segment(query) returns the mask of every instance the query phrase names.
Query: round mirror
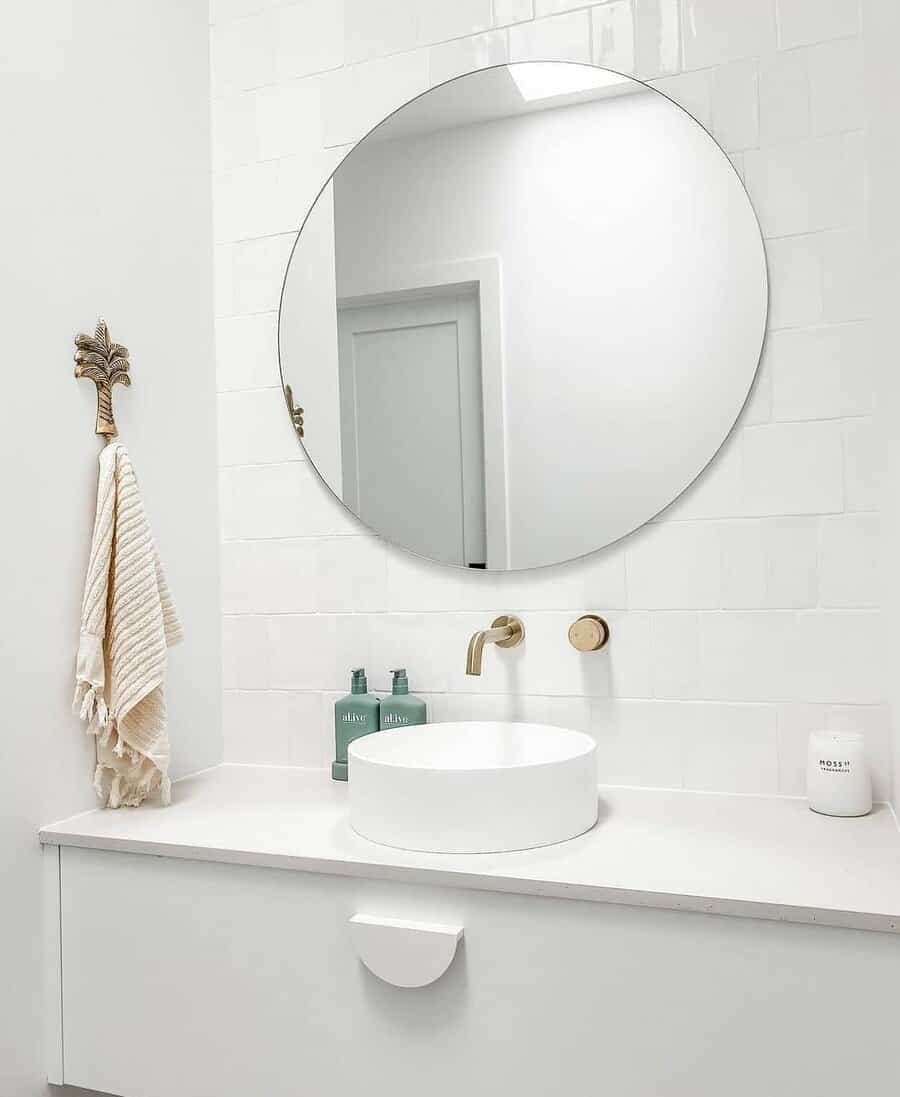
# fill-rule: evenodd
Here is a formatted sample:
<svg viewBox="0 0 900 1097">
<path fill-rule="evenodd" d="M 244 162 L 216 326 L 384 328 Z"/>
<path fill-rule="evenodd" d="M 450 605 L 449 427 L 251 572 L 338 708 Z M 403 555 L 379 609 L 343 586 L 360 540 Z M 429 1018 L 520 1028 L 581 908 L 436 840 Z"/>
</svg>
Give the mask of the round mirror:
<svg viewBox="0 0 900 1097">
<path fill-rule="evenodd" d="M 444 564 L 503 570 L 548 565 L 590 553 L 626 535 L 661 511 L 697 477 L 727 437 L 752 387 L 764 335 L 767 301 L 766 265 L 760 231 L 745 189 L 727 156 L 693 118 L 657 90 L 608 70 L 573 63 L 527 62 L 485 69 L 438 86 L 395 111 L 350 152 L 324 187 L 301 228 L 286 275 L 279 314 L 279 354 L 289 407 L 310 459 L 334 494 L 370 528 L 401 547 Z"/>
</svg>

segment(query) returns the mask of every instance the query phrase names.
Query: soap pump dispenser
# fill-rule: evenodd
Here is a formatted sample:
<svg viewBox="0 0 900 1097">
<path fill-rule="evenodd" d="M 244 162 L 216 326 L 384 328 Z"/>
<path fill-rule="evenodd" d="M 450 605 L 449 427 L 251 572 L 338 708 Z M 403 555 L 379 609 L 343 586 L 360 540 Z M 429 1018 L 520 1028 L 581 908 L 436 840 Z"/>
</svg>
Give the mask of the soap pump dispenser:
<svg viewBox="0 0 900 1097">
<path fill-rule="evenodd" d="M 391 671 L 393 678 L 391 695 L 381 700 L 380 715 L 380 729 L 385 730 L 404 726 L 425 724 L 427 720 L 426 702 L 409 693 L 409 689 L 407 673 L 405 667 Z"/>
<path fill-rule="evenodd" d="M 348 777 L 348 747 L 353 740 L 379 730 L 379 700 L 368 692 L 367 679 L 364 667 L 352 670 L 351 681 L 351 692 L 336 702 L 334 712 L 336 757 L 332 765 L 332 779 L 346 781 Z"/>
</svg>

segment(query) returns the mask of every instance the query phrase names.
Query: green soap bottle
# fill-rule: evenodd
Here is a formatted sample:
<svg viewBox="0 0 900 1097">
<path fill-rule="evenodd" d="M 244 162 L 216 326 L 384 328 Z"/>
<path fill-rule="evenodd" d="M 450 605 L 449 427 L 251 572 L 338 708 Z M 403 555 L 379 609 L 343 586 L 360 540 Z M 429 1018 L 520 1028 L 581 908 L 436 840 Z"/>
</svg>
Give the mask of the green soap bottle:
<svg viewBox="0 0 900 1097">
<path fill-rule="evenodd" d="M 380 714 L 380 729 L 385 730 L 405 726 L 426 724 L 427 720 L 426 703 L 419 698 L 409 694 L 408 678 L 404 667 L 393 671 L 392 694 L 381 701 Z"/>
<path fill-rule="evenodd" d="M 368 692 L 365 668 L 357 668 L 352 671 L 351 684 L 351 692 L 336 702 L 334 712 L 336 757 L 332 765 L 332 779 L 346 781 L 348 777 L 348 747 L 353 740 L 379 730 L 379 700 Z"/>
</svg>

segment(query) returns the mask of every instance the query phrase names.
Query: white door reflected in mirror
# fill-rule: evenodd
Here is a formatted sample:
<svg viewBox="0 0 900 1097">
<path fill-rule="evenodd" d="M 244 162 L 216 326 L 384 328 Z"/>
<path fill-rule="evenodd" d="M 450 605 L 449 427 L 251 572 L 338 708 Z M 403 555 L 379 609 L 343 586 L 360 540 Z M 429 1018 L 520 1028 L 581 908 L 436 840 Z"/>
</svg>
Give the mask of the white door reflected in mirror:
<svg viewBox="0 0 900 1097">
<path fill-rule="evenodd" d="M 702 472 L 734 425 L 753 383 L 765 330 L 767 291 L 764 249 L 754 210 L 729 159 L 697 122 L 658 91 L 608 70 L 563 62 L 530 62 L 490 68 L 446 82 L 398 109 L 353 149 L 327 183 L 304 223 L 288 267 L 279 317 L 279 349 L 283 378 L 305 410 L 303 445 L 327 485 L 367 526 L 394 543 L 438 562 L 500 570 L 529 568 L 572 559 L 611 544 L 660 512 Z"/>
</svg>

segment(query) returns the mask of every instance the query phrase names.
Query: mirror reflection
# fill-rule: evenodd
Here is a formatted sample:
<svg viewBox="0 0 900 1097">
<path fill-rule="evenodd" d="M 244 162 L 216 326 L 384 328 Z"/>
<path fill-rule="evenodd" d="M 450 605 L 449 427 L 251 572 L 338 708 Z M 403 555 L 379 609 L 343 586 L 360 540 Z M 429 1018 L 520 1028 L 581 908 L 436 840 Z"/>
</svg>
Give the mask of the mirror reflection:
<svg viewBox="0 0 900 1097">
<path fill-rule="evenodd" d="M 701 126 L 665 96 L 634 80 L 592 66 L 541 61 L 494 67 L 443 84 L 397 110 L 352 150 L 321 193 L 302 227 L 286 276 L 278 326 L 282 377 L 303 409 L 303 445 L 327 485 L 365 524 L 397 545 L 446 564 L 493 569 L 526 569 L 582 556 L 617 540 L 660 512 L 699 475 L 731 430 L 751 387 L 764 335 L 767 292 L 763 246 L 753 209 L 733 165 Z"/>
</svg>

